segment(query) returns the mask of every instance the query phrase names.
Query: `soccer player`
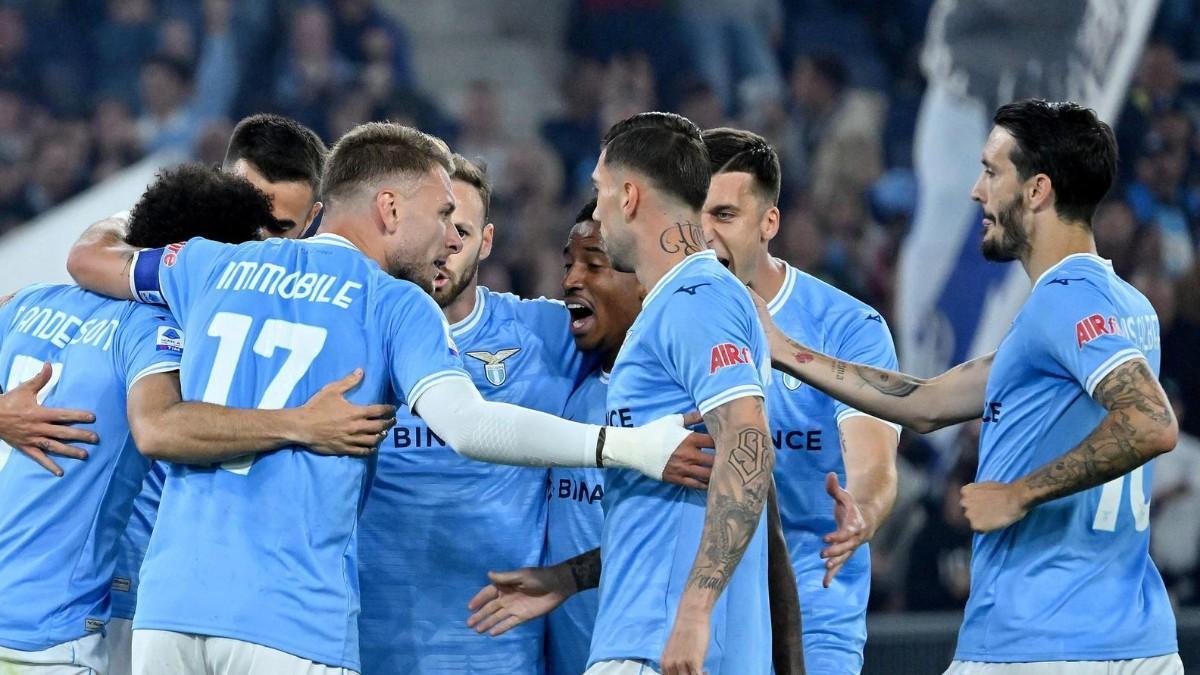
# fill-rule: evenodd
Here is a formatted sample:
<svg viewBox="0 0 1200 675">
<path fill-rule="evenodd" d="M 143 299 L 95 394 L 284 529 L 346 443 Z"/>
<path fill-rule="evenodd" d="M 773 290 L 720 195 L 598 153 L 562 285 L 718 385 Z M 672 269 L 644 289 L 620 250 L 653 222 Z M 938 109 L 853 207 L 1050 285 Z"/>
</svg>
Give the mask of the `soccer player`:
<svg viewBox="0 0 1200 675">
<path fill-rule="evenodd" d="M 782 520 L 798 586 L 803 617 L 805 664 L 811 672 L 832 675 L 855 675 L 862 670 L 870 579 L 869 541 L 890 513 L 896 494 L 895 457 L 900 427 L 864 414 L 788 376 L 776 376 L 769 385 L 767 405 L 776 452 L 775 475 Z M 713 173 L 702 218 L 709 245 L 731 272 L 769 301 L 766 307 L 782 331 L 834 357 L 888 369 L 898 368 L 890 333 L 880 314 L 847 294 L 771 256 L 768 245 L 779 230 L 780 163 L 777 154 L 763 138 L 749 131 L 721 128 L 703 132 Z"/>
<path fill-rule="evenodd" d="M 678 415 L 638 431 L 583 425 L 507 404 L 483 400 L 463 369 L 446 323 L 428 294 L 448 255 L 461 249 L 461 238 L 447 225 L 455 206 L 449 174 L 453 164 L 445 143 L 411 128 L 371 122 L 346 133 L 329 154 L 320 190 L 327 209 L 320 234 L 304 241 L 281 240 L 230 246 L 199 239 L 161 249 L 137 251 L 113 241 L 110 233 L 90 231 L 73 249 L 68 268 L 81 283 L 111 295 L 165 304 L 192 333 L 182 379 L 184 398 L 266 408 L 288 407 L 304 399 L 321 374 L 363 368 L 366 377 L 350 398 L 365 402 L 393 399 L 408 405 L 453 449 L 470 457 L 520 465 L 608 466 L 634 468 L 658 479 L 670 455 L 678 446 L 703 447 L 708 437 L 678 427 Z M 222 464 L 216 471 L 174 466 L 167 474 L 159 516 L 142 569 L 142 592 L 134 622 L 134 673 L 204 673 L 213 661 L 239 673 L 353 672 L 359 670 L 357 521 L 369 481 L 366 462 L 352 458 L 327 458 L 286 450 Z"/>
<path fill-rule="evenodd" d="M 982 416 L 977 482 L 963 487 L 961 500 L 974 531 L 970 594 L 950 674 L 1132 673 L 1181 674 L 1174 619 L 1165 587 L 1149 555 L 1149 499 L 1154 457 L 1174 448 L 1178 426 L 1157 377 L 1161 353 L 1158 320 L 1148 300 L 1115 274 L 1109 262 L 1097 257 L 1090 219 L 1115 178 L 1117 156 L 1112 130 L 1091 111 L 1074 104 L 1027 100 L 999 107 L 982 154 L 983 170 L 970 194 L 983 208 L 983 255 L 993 261 L 1019 260 L 1033 283 L 1032 292 L 997 351 L 928 380 L 827 356 L 788 338 L 765 317 L 778 367 L 856 408 L 924 432 Z"/>
<path fill-rule="evenodd" d="M 78 673 L 109 672 L 104 634 L 117 541 L 149 465 L 146 457 L 181 462 L 214 462 L 236 455 L 298 443 L 322 449 L 358 438 L 337 428 L 360 419 L 361 412 L 342 401 L 337 388 L 328 388 L 301 409 L 278 411 L 240 411 L 199 403 L 181 403 L 177 374 L 184 340 L 173 319 L 151 307 L 111 300 L 70 285 L 39 285 L 22 290 L 0 307 L 0 371 L 10 385 L 38 372 L 45 383 L 39 394 L 49 404 L 83 404 L 95 410 L 95 422 L 88 426 L 96 444 L 85 461 L 71 459 L 59 477 L 53 477 L 36 464 L 0 450 L 0 573 L 0 670 L 25 673 Z M 147 247 L 194 234 L 236 239 L 255 236 L 257 229 L 272 219 L 267 199 L 246 181 L 193 164 L 162 174 L 137 204 L 131 216 L 130 243 Z M 340 451 L 367 455 L 391 421 L 392 409 L 381 405 L 364 444 Z M 203 204 L 185 202 L 191 195 L 203 195 Z"/>
<path fill-rule="evenodd" d="M 698 409 L 716 442 L 716 456 L 707 492 L 645 480 L 630 471 L 607 475 L 600 604 L 589 660 L 590 674 L 657 672 L 757 675 L 771 672 L 771 631 L 767 592 L 767 553 L 762 531 L 774 460 L 763 403 L 770 367 L 765 337 L 754 315 L 748 290 L 708 251 L 699 216 L 708 188 L 710 168 L 699 130 L 689 120 L 673 114 L 643 113 L 617 123 L 607 133 L 593 179 L 598 194 L 595 214 L 614 270 L 635 273 L 647 295 L 616 361 L 607 397 L 608 423 L 636 427 L 663 415 Z"/>
<path fill-rule="evenodd" d="M 257 114 L 242 119 L 235 127 L 228 144 L 221 170 L 246 179 L 268 197 L 274 218 L 260 229 L 258 238 L 299 238 L 314 221 L 321 207 L 317 194 L 327 148 L 314 132 L 296 121 L 273 114 Z M 125 530 L 121 535 L 112 589 L 112 617 L 108 626 L 111 675 L 129 675 L 132 670 L 132 621 L 136 605 L 139 571 L 156 517 L 166 469 L 162 463 L 152 463 Z"/>
<path fill-rule="evenodd" d="M 493 465 L 458 455 L 412 411 L 403 407 L 387 444 L 396 451 L 382 454 L 360 524 L 360 575 L 362 587 L 362 613 L 359 619 L 363 673 L 536 673 L 543 658 L 543 627 L 538 621 L 496 640 L 481 639 L 463 623 L 462 610 L 488 570 L 536 565 L 542 560 L 546 521 L 546 468 Z M 463 243 L 433 279 L 433 295 L 450 325 L 450 333 L 477 388 L 487 400 L 503 401 L 559 415 L 584 368 L 584 358 L 572 345 L 567 308 L 559 301 L 521 299 L 477 285 L 479 264 L 491 254 L 494 227 L 489 219 L 490 187 L 483 169 L 456 155 L 450 183 L 456 202 L 452 223 Z"/>
<path fill-rule="evenodd" d="M 223 170 L 245 178 L 267 195 L 270 200 L 276 221 L 263 230 L 261 238 L 278 237 L 295 239 L 305 234 L 316 218 L 322 206 L 317 193 L 327 149 L 315 132 L 294 120 L 274 114 L 257 114 L 242 119 L 235 127 L 229 141 L 222 166 Z"/>
</svg>

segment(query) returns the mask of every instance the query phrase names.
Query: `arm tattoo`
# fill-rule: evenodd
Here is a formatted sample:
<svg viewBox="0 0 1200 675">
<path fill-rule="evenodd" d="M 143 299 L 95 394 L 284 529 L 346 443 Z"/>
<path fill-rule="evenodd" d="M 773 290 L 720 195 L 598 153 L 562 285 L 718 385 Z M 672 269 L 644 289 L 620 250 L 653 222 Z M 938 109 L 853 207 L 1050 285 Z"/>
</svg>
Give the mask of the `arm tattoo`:
<svg viewBox="0 0 1200 675">
<path fill-rule="evenodd" d="M 578 591 L 588 590 L 599 586 L 602 568 L 600 548 L 595 548 L 566 561 L 569 571 Z"/>
<path fill-rule="evenodd" d="M 1024 481 L 1036 494 L 1034 503 L 1039 504 L 1102 484 L 1127 473 L 1148 461 L 1157 453 L 1144 447 L 1143 439 L 1148 430 L 1135 419 L 1135 411 L 1157 429 L 1170 426 L 1173 414 L 1156 391 L 1155 378 L 1142 360 L 1136 360 L 1121 366 L 1104 378 L 1094 392 L 1094 399 L 1108 409 L 1108 414 L 1098 427 L 1073 449 L 1030 474 Z"/>
<path fill-rule="evenodd" d="M 856 370 L 860 378 L 869 385 L 881 393 L 892 397 L 906 397 L 913 393 L 920 385 L 916 380 L 908 376 L 898 373 L 894 376 L 881 370 L 865 366 L 855 366 Z"/>
<path fill-rule="evenodd" d="M 688 221 L 676 223 L 662 232 L 660 236 L 660 246 L 664 252 L 673 253 L 683 252 L 685 256 L 707 249 L 706 239 L 701 225 Z"/>
<path fill-rule="evenodd" d="M 763 406 L 761 399 L 756 399 L 749 415 L 744 406 L 739 406 L 739 420 L 727 419 L 735 402 L 724 405 L 706 416 L 706 423 L 719 448 L 730 448 L 724 464 L 715 466 L 709 488 L 709 495 L 700 547 L 687 587 L 722 593 L 757 528 L 769 491 L 774 448 L 756 420 L 762 420 Z"/>
</svg>

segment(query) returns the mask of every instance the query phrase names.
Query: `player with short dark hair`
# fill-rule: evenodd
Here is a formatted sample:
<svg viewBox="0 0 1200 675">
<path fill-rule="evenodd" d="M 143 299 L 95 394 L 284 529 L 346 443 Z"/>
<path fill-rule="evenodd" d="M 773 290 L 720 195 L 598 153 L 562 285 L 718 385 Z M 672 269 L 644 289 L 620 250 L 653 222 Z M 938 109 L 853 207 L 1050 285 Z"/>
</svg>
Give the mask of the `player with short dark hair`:
<svg viewBox="0 0 1200 675">
<path fill-rule="evenodd" d="M 805 666 L 812 672 L 833 675 L 855 675 L 862 670 L 870 580 L 870 551 L 866 545 L 889 514 L 896 495 L 895 455 L 900 432 L 897 426 L 869 416 L 785 375 L 773 378 L 768 390 L 768 410 L 776 453 L 775 474 L 780 510 L 803 611 Z M 782 331 L 835 357 L 890 369 L 898 368 L 891 336 L 881 315 L 866 304 L 772 256 L 768 247 L 779 230 L 780 165 L 777 153 L 761 136 L 745 130 L 718 128 L 703 132 L 713 173 L 702 219 L 708 242 L 729 270 L 767 299 L 767 308 Z"/>
<path fill-rule="evenodd" d="M 972 555 L 971 591 L 951 673 L 1182 673 L 1171 605 L 1161 578 L 1149 556 L 1149 499 L 1154 457 L 1174 448 L 1178 425 L 1157 377 L 1161 355 L 1158 317 L 1144 296 L 1115 274 L 1109 261 L 1097 257 L 1089 219 L 1114 180 L 1117 152 L 1111 129 L 1090 110 L 1074 104 L 1027 100 L 1000 107 L 982 154 L 983 170 L 970 195 L 983 208 L 983 254 L 992 260 L 1019 260 L 1033 283 L 1032 292 L 997 351 L 928 380 L 830 357 L 789 339 L 765 318 L 777 367 L 861 410 L 924 432 L 982 416 L 977 482 L 963 488 L 963 506 L 976 535 Z"/>
<path fill-rule="evenodd" d="M 679 417 L 635 431 L 577 424 L 516 406 L 483 400 L 464 370 L 445 320 L 430 297 L 435 276 L 463 242 L 449 222 L 456 205 L 448 170 L 454 165 L 444 142 L 415 130 L 390 123 L 368 123 L 351 130 L 331 149 L 322 183 L 327 204 L 321 234 L 302 241 L 276 240 L 231 246 L 196 238 L 170 249 L 133 250 L 114 241 L 109 232 L 90 232 L 74 247 L 67 266 L 81 283 L 114 296 L 164 304 L 192 330 L 192 359 L 182 375 L 184 398 L 263 408 L 285 408 L 303 400 L 322 374 L 361 368 L 366 375 L 350 398 L 364 403 L 392 399 L 412 407 L 436 434 L 464 456 L 513 465 L 630 467 L 659 478 L 670 455 L 682 444 L 696 450 L 710 440 L 679 427 Z M 204 673 L 215 658 L 248 675 L 359 670 L 357 536 L 358 513 L 366 493 L 367 463 L 286 450 L 221 464 L 216 470 L 173 469 L 167 476 L 164 497 L 145 562 L 134 630 L 134 673 Z"/>
<path fill-rule="evenodd" d="M 607 477 L 600 604 L 589 661 L 589 673 L 639 673 L 646 667 L 672 675 L 692 672 L 759 674 L 771 673 L 771 629 L 767 593 L 767 555 L 763 524 L 774 460 L 763 402 L 770 371 L 769 354 L 746 288 L 720 264 L 706 244 L 699 215 L 709 184 L 708 156 L 699 131 L 688 119 L 668 113 L 643 113 L 617 123 L 606 135 L 592 181 L 597 191 L 596 218 L 614 270 L 635 273 L 647 295 L 614 367 L 608 394 L 609 422 L 636 427 L 663 414 L 698 409 L 716 440 L 716 455 L 707 493 L 643 481 L 630 473 Z"/>
<path fill-rule="evenodd" d="M 303 236 L 321 209 L 319 198 L 320 179 L 328 150 L 316 133 L 297 121 L 275 114 L 257 114 L 242 119 L 235 127 L 229 141 L 222 165 L 224 170 L 245 178 L 265 193 L 271 200 L 277 221 L 262 233 L 262 238 L 273 237 L 296 238 Z"/>
<path fill-rule="evenodd" d="M 0 490 L 6 507 L 0 515 L 0 588 L 6 601 L 0 604 L 0 662 L 23 673 L 109 672 L 106 625 L 118 542 L 149 466 L 148 459 L 205 464 L 243 454 L 274 450 L 293 443 L 332 453 L 370 454 L 394 412 L 389 405 L 362 410 L 341 400 L 341 391 L 358 383 L 355 376 L 322 391 L 299 410 L 235 410 L 203 403 L 182 403 L 177 373 L 184 344 L 183 332 L 168 315 L 151 307 L 103 298 L 72 285 L 39 285 L 22 290 L 0 308 L 0 363 L 7 389 L 40 371 L 45 382 L 40 394 L 51 405 L 71 404 L 95 410 L 94 421 L 86 426 L 94 446 L 86 457 L 72 457 L 53 479 L 40 467 L 0 448 Z M 187 165 L 161 173 L 134 209 L 132 242 L 154 246 L 199 233 L 232 240 L 255 238 L 260 227 L 273 219 L 267 198 L 244 180 L 200 165 Z"/>
</svg>

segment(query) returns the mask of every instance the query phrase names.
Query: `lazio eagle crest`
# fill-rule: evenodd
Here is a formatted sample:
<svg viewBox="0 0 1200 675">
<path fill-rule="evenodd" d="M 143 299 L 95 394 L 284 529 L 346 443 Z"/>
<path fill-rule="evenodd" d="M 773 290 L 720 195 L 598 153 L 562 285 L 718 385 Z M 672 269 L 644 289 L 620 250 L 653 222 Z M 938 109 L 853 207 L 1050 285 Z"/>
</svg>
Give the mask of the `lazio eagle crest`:
<svg viewBox="0 0 1200 675">
<path fill-rule="evenodd" d="M 509 348 L 500 350 L 495 353 L 484 351 L 476 351 L 466 352 L 466 355 L 484 363 L 486 379 L 495 386 L 500 386 L 506 381 L 507 373 L 505 361 L 520 351 L 520 348 Z"/>
</svg>

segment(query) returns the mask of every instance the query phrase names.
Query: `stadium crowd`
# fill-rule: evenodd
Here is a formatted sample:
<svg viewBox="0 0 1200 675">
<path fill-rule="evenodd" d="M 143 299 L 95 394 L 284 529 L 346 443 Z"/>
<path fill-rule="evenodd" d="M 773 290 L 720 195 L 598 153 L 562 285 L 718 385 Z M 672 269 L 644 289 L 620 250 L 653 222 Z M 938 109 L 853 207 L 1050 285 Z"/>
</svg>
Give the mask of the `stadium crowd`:
<svg viewBox="0 0 1200 675">
<path fill-rule="evenodd" d="M 232 2 L 228 0 L 7 0 L 0 5 L 0 233 L 20 225 L 154 151 L 172 150 L 219 163 L 234 120 L 249 112 L 274 111 L 305 123 L 330 142 L 358 123 L 376 118 L 408 122 L 444 138 L 463 155 L 484 158 L 491 168 L 497 253 L 480 271 L 483 285 L 528 296 L 558 296 L 561 241 L 583 199 L 603 129 L 636 111 L 676 110 L 705 129 L 730 124 L 760 132 L 778 148 L 784 170 L 781 203 L 784 219 L 776 251 L 791 263 L 853 294 L 891 318 L 895 260 L 916 205 L 911 140 L 923 86 L 918 60 L 930 0 L 780 2 L 575 0 L 563 40 L 573 58 L 561 77 L 561 112 L 540 122 L 540 139 L 514 138 L 497 113 L 504 90 L 485 80 L 471 85 L 459 110 L 442 110 L 427 93 L 436 84 L 416 81 L 405 26 L 370 0 Z M 1200 338 L 1200 91 L 1183 64 L 1200 60 L 1200 1 L 1164 0 L 1116 128 L 1122 157 L 1120 180 L 1095 218 L 1098 251 L 1154 303 L 1163 327 L 1163 380 L 1184 430 L 1176 450 L 1161 460 L 1153 505 L 1155 559 L 1179 603 L 1200 605 L 1200 360 L 1192 356 Z M 873 610 L 958 609 L 967 597 L 970 530 L 957 503 L 958 488 L 973 479 L 979 424 L 960 430 L 958 461 L 949 466 L 919 438 L 906 433 L 902 445 L 901 496 L 890 523 L 874 545 Z"/>
</svg>

